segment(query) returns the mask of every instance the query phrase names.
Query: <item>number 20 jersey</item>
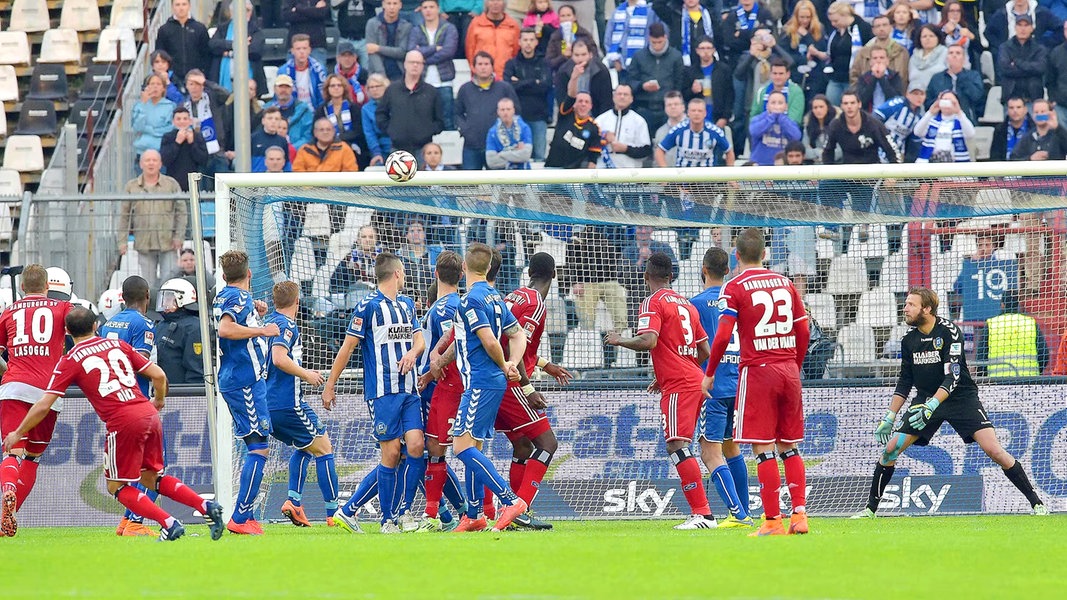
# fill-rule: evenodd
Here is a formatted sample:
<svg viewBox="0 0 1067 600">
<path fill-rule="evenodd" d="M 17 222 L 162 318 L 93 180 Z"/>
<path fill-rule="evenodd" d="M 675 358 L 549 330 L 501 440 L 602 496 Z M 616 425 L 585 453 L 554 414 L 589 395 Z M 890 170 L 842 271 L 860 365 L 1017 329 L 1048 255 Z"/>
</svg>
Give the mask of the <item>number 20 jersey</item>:
<svg viewBox="0 0 1067 600">
<path fill-rule="evenodd" d="M 649 332 L 656 333 L 658 337 L 657 345 L 650 352 L 656 379 L 663 394 L 699 389 L 704 374 L 697 360 L 699 343 L 707 339 L 697 311 L 687 298 L 668 288 L 662 288 L 644 300 L 638 320 L 637 335 Z"/>
<path fill-rule="evenodd" d="M 795 323 L 806 320 L 807 316 L 801 298 L 790 280 L 782 275 L 763 268 L 749 268 L 724 285 L 719 300 L 719 309 L 722 316 L 734 317 L 737 321 L 737 331 L 741 346 L 740 367 L 785 362 L 797 362 Z"/>
<path fill-rule="evenodd" d="M 0 388 L 0 399 L 15 399 L 32 404 L 40 399 L 51 378 L 53 370 L 64 354 L 65 334 L 65 318 L 72 306 L 69 302 L 34 295 L 25 297 L 11 304 L 0 316 L 0 346 L 8 350 L 8 369 L 3 378 L 3 384 Z M 57 402 L 56 412 L 61 410 L 61 404 Z"/>
</svg>

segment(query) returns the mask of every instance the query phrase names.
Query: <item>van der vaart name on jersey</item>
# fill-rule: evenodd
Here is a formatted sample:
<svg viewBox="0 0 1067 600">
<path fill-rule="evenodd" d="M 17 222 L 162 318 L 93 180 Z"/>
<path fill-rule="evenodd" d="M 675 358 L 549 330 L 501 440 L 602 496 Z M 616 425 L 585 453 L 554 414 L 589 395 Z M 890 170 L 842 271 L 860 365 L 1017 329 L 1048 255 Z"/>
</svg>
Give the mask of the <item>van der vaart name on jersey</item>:
<svg viewBox="0 0 1067 600">
<path fill-rule="evenodd" d="M 796 347 L 796 340 L 794 335 L 766 338 L 755 338 L 754 345 L 756 351 L 774 350 L 781 349 L 788 349 Z"/>
<path fill-rule="evenodd" d="M 412 340 L 413 330 L 412 325 L 394 325 L 389 327 L 388 334 L 388 340 Z"/>
</svg>

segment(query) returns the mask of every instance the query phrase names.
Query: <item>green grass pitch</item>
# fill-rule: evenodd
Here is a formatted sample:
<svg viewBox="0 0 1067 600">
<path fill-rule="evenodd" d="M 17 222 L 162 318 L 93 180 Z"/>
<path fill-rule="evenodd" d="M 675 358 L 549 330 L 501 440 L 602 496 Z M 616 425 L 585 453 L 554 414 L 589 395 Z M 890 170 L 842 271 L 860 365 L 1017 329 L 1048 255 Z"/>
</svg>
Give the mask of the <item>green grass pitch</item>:
<svg viewBox="0 0 1067 600">
<path fill-rule="evenodd" d="M 272 524 L 263 538 L 228 535 L 213 544 L 204 526 L 189 527 L 190 536 L 171 544 L 144 538 L 118 538 L 104 528 L 23 528 L 15 539 L 0 539 L 3 568 L 0 587 L 7 598 L 294 598 L 649 598 L 664 599 L 710 597 L 767 598 L 1062 598 L 1067 580 L 1067 515 L 1044 517 L 1013 516 L 890 518 L 857 521 L 813 518 L 811 535 L 750 539 L 740 530 L 676 532 L 671 521 L 556 522 L 556 531 L 466 534 L 348 535 L 317 523 L 311 530 Z"/>
</svg>

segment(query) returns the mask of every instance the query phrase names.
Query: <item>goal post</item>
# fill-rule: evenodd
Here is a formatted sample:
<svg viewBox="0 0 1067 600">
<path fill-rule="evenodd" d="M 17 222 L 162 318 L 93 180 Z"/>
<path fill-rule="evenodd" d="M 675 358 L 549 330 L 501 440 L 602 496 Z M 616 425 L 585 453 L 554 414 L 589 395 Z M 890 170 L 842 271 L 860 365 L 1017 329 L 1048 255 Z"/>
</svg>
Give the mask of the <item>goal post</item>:
<svg viewBox="0 0 1067 600">
<path fill-rule="evenodd" d="M 287 279 L 302 284 L 300 324 L 306 367 L 327 371 L 342 338 L 350 309 L 374 287 L 362 267 L 379 250 L 399 251 L 407 267 L 407 290 L 425 310 L 434 257 L 442 250 L 460 250 L 470 241 L 489 241 L 503 250 L 505 263 L 498 286 L 506 292 L 525 282 L 524 266 L 536 251 L 554 256 L 560 278 L 546 298 L 548 322 L 540 353 L 577 373 L 575 384 L 562 388 L 542 375 L 533 379 L 550 403 L 549 415 L 561 443 L 534 508 L 549 518 L 677 517 L 686 510 L 662 447 L 657 400 L 643 391 L 650 372 L 646 355 L 603 347 L 604 331 L 631 329 L 644 290 L 639 271 L 650 249 L 667 250 L 676 259 L 675 289 L 690 297 L 703 290 L 699 264 L 712 245 L 728 250 L 736 227 L 768 227 L 768 264 L 803 285 L 806 305 L 825 336 L 812 365 L 805 363 L 806 442 L 801 446 L 809 472 L 808 506 L 812 514 L 841 515 L 862 508 L 872 467 L 880 452 L 871 431 L 887 405 L 899 364 L 903 296 L 912 285 L 931 287 L 942 296 L 942 312 L 964 327 L 969 362 L 979 378 L 982 398 L 1007 447 L 1024 465 L 1052 509 L 1067 509 L 1067 379 L 1056 368 L 1060 339 L 1067 330 L 1063 280 L 1067 272 L 1067 162 L 1000 163 L 854 165 L 686 169 L 482 171 L 419 172 L 411 182 L 394 183 L 383 172 L 349 173 L 219 174 L 215 182 L 216 255 L 238 248 L 250 253 L 253 297 L 269 301 L 272 284 Z M 936 514 L 1025 511 L 1029 506 L 975 445 L 966 445 L 946 426 L 928 447 L 905 453 L 883 507 L 885 514 Z M 333 440 L 343 497 L 377 462 L 362 394 L 361 362 L 355 357 L 341 380 L 338 408 L 328 414 L 316 407 Z M 1001 361 L 985 339 L 986 319 L 999 313 L 1005 292 L 1036 318 L 1048 349 L 1041 374 L 1015 371 L 1007 377 L 985 377 L 988 367 Z M 232 440 L 229 411 L 220 399 L 215 412 L 217 497 L 232 508 L 243 445 Z M 288 451 L 272 443 L 260 508 L 265 518 L 276 518 L 286 495 Z M 500 434 L 488 444 L 487 453 L 505 471 L 512 452 Z M 308 514 L 323 518 L 315 484 L 304 489 Z M 312 407 L 320 406 L 317 390 L 304 390 Z M 724 510 L 710 487 L 712 507 Z M 225 285 L 216 268 L 217 290 Z"/>
</svg>

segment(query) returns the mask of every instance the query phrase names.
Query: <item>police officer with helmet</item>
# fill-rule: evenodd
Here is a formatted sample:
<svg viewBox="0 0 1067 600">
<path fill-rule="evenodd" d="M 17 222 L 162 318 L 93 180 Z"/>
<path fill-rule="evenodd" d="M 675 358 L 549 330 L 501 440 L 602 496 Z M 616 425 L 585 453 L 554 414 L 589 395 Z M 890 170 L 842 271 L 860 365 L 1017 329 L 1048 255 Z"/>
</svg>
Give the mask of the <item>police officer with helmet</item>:
<svg viewBox="0 0 1067 600">
<path fill-rule="evenodd" d="M 190 282 L 179 277 L 165 282 L 157 294 L 157 310 L 163 317 L 163 322 L 157 326 L 158 343 L 157 347 L 158 363 L 166 374 L 170 384 L 204 384 L 202 354 L 205 350 L 201 337 L 196 290 Z"/>
</svg>

